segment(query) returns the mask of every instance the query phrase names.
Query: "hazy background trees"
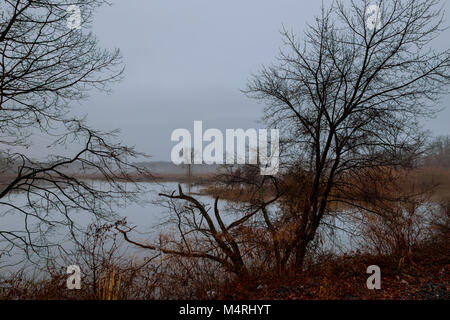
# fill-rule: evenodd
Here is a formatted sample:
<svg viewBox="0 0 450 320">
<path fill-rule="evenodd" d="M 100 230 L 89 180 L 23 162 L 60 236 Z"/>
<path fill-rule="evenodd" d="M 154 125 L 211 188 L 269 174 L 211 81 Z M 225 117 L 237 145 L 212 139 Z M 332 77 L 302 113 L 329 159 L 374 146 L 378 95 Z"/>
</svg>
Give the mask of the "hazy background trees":
<svg viewBox="0 0 450 320">
<path fill-rule="evenodd" d="M 448 168 L 450 167 L 450 136 L 440 136 L 433 139 L 429 144 L 425 154 L 423 158 L 422 165 L 431 167 Z"/>
</svg>

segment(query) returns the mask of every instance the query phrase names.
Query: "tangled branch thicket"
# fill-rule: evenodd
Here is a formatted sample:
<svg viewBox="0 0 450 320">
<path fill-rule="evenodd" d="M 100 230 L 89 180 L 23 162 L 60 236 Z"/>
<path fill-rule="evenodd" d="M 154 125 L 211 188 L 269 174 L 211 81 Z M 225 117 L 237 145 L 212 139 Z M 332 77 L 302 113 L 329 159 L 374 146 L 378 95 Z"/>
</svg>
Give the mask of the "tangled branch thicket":
<svg viewBox="0 0 450 320">
<path fill-rule="evenodd" d="M 22 219 L 20 225 L 9 225 L 2 223 L 0 227 L 0 248 L 2 257 L 14 256 L 18 249 L 23 250 L 31 261 L 37 257 L 50 258 L 53 251 L 61 247 L 54 232 L 62 226 L 68 229 L 67 233 L 75 237 L 78 232 L 73 215 L 80 211 L 90 212 L 95 218 L 114 221 L 115 205 L 126 199 L 137 200 L 141 187 L 136 183 L 132 191 L 126 190 L 120 180 L 125 179 L 134 184 L 134 176 L 149 174 L 133 164 L 131 160 L 145 155 L 116 142 L 118 131 L 104 132 L 89 127 L 83 117 L 71 116 L 73 104 L 87 98 L 89 92 L 95 89 L 103 91 L 109 90 L 110 85 L 122 79 L 123 67 L 119 50 L 108 51 L 99 48 L 98 41 L 90 30 L 95 9 L 106 2 L 99 0 L 75 1 L 7 0 L 0 3 L 0 160 L 0 211 L 3 222 L 10 216 Z M 74 4 L 81 8 L 83 22 L 81 30 L 67 28 L 68 15 L 67 7 Z M 101 188 L 96 184 L 86 182 L 83 178 L 90 175 L 100 177 L 109 187 Z M 32 151 L 37 137 L 43 137 L 47 148 L 33 155 Z M 25 202 L 17 201 L 17 193 L 25 195 Z"/>
</svg>

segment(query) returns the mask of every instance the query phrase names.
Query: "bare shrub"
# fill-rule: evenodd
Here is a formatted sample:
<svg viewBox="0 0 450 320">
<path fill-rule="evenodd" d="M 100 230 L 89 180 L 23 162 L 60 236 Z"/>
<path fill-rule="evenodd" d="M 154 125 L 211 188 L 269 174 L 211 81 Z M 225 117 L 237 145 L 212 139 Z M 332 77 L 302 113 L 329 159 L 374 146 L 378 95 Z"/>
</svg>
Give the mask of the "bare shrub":
<svg viewBox="0 0 450 320">
<path fill-rule="evenodd" d="M 362 214 L 364 220 L 362 224 L 362 232 L 364 236 L 365 246 L 376 253 L 382 255 L 391 255 L 399 257 L 406 257 L 411 255 L 413 248 L 417 246 L 422 242 L 427 239 L 429 229 L 428 227 L 431 205 L 422 199 L 418 199 L 408 202 L 395 204 L 390 207 L 376 213 L 366 212 Z"/>
</svg>

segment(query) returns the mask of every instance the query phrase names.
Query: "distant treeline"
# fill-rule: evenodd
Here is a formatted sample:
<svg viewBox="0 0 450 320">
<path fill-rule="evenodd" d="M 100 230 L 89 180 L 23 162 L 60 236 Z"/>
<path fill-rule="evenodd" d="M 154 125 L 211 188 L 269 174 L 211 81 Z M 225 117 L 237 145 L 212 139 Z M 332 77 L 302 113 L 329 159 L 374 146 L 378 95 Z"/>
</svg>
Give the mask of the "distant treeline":
<svg viewBox="0 0 450 320">
<path fill-rule="evenodd" d="M 420 166 L 442 168 L 450 168 L 450 136 L 439 136 L 432 139 L 426 146 L 424 154 L 420 159 L 416 159 L 416 164 Z M 136 163 L 137 166 L 145 168 L 156 174 L 185 174 L 188 169 L 188 165 L 176 165 L 171 162 L 159 161 L 152 162 L 144 162 Z M 23 163 L 20 161 L 9 159 L 0 152 L 0 174 L 3 170 L 3 175 L 7 173 L 16 173 L 17 168 Z M 191 168 L 193 174 L 207 174 L 220 172 L 223 168 L 219 165 L 192 165 Z M 69 166 L 66 166 L 65 171 L 70 172 L 80 172 L 82 169 L 80 165 L 73 164 Z"/>
<path fill-rule="evenodd" d="M 429 167 L 450 168 L 450 136 L 440 136 L 433 139 L 431 143 L 429 144 L 421 164 L 424 166 Z"/>
</svg>

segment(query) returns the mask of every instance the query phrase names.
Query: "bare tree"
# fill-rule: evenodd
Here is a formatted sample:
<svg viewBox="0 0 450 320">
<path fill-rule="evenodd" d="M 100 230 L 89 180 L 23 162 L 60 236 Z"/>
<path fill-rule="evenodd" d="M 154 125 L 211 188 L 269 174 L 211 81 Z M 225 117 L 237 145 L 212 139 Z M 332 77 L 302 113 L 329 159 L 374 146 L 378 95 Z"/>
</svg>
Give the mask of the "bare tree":
<svg viewBox="0 0 450 320">
<path fill-rule="evenodd" d="M 47 255 L 51 247 L 59 245 L 53 234 L 57 226 L 67 226 L 71 234 L 77 228 L 72 215 L 80 210 L 88 211 L 98 218 L 113 220 L 114 205 L 125 198 L 135 199 L 140 190 L 138 185 L 132 190 L 125 190 L 122 180 L 134 182 L 132 172 L 139 174 L 144 172 L 127 161 L 143 155 L 130 148 L 114 142 L 117 132 L 103 132 L 90 128 L 83 118 L 71 116 L 71 105 L 84 99 L 92 89 L 109 90 L 109 85 L 121 79 L 123 70 L 119 50 L 109 51 L 100 49 L 97 40 L 90 30 L 95 9 L 107 2 L 100 0 L 73 1 L 67 0 L 5 0 L 0 3 L 0 143 L 2 151 L 0 198 L 0 213 L 3 218 L 10 214 L 22 218 L 22 228 L 9 227 L 3 223 L 0 227 L 3 254 L 18 247 L 27 251 Z M 50 141 L 47 148 L 48 155 L 46 159 L 34 160 L 27 150 L 33 144 L 35 135 L 45 136 Z M 68 8 L 75 4 L 81 12 L 81 25 L 80 29 L 67 25 L 72 13 Z M 82 179 L 88 175 L 101 178 L 109 187 L 103 188 Z M 25 194 L 25 203 L 16 202 L 15 193 Z M 60 152 L 65 147 L 78 150 L 74 152 Z"/>
<path fill-rule="evenodd" d="M 440 136 L 433 139 L 429 145 L 427 149 L 428 149 L 425 155 L 422 160 L 422 165 L 427 166 L 441 168 L 450 168 L 450 136 Z"/>
<path fill-rule="evenodd" d="M 323 11 L 306 33 L 304 42 L 299 42 L 293 33 L 283 29 L 286 49 L 281 52 L 278 64 L 263 69 L 249 84 L 244 93 L 267 103 L 265 118 L 270 125 L 282 129 L 282 144 L 284 171 L 277 177 L 258 177 L 258 173 L 249 166 L 242 170 L 233 168 L 218 181 L 232 188 L 245 186 L 247 195 L 236 211 L 238 217 L 228 224 L 224 222 L 218 208 L 218 196 L 213 206 L 208 207 L 192 196 L 184 194 L 180 187 L 177 193 L 161 194 L 170 200 L 169 209 L 177 215 L 174 224 L 178 233 L 174 237 L 161 236 L 159 243 L 147 243 L 130 239 L 129 234 L 133 228 L 118 226 L 127 241 L 141 247 L 171 255 L 215 261 L 231 272 L 243 277 L 248 276 L 251 257 L 267 249 L 268 253 L 262 257 L 263 263 L 281 273 L 290 270 L 301 271 L 308 248 L 312 243 L 325 217 L 338 213 L 338 204 L 374 211 L 373 202 L 393 203 L 395 196 L 387 199 L 385 194 L 364 188 L 361 179 L 375 179 L 378 186 L 392 181 L 398 173 L 395 169 L 412 167 L 424 148 L 425 136 L 418 128 L 419 119 L 436 114 L 440 95 L 448 92 L 450 51 L 437 52 L 430 47 L 442 30 L 442 12 L 437 1 L 397 1 L 377 1 L 382 21 L 377 25 L 368 24 L 369 1 L 353 2 L 348 10 L 340 1 Z M 267 207 L 276 201 L 279 205 L 278 215 L 268 212 Z M 375 210 L 379 214 L 385 214 L 380 210 Z"/>
<path fill-rule="evenodd" d="M 255 75 L 245 91 L 249 96 L 266 102 L 265 117 L 269 124 L 280 128 L 289 152 L 284 154 L 284 162 L 296 167 L 303 177 L 300 184 L 290 192 L 298 201 L 298 205 L 291 206 L 289 214 L 296 227 L 286 253 L 293 255 L 295 269 L 301 270 L 308 245 L 312 242 L 323 219 L 331 210 L 330 203 L 345 200 L 345 192 L 339 192 L 348 188 L 352 178 L 368 168 L 375 170 L 388 166 L 408 166 L 422 149 L 424 138 L 418 125 L 421 118 L 435 114 L 441 95 L 448 92 L 449 79 L 450 50 L 437 51 L 432 48 L 432 43 L 443 30 L 442 22 L 443 14 L 439 1 L 410 0 L 376 1 L 351 1 L 348 8 L 340 0 L 327 10 L 323 9 L 320 17 L 316 18 L 315 24 L 309 26 L 302 42 L 291 32 L 284 29 L 282 33 L 286 46 L 281 52 L 277 63 Z M 373 3 L 380 8 L 380 23 L 371 24 L 368 16 Z"/>
<path fill-rule="evenodd" d="M 226 223 L 218 208 L 219 197 L 215 198 L 214 205 L 210 207 L 195 198 L 184 193 L 180 185 L 177 194 L 174 190 L 171 194 L 159 194 L 163 197 L 169 199 L 168 203 L 170 211 L 176 214 L 172 222 L 176 229 L 176 233 L 172 234 L 161 235 L 158 243 L 146 243 L 141 240 L 132 240 L 128 234 L 134 229 L 122 223 L 117 225 L 117 230 L 123 234 L 125 240 L 139 247 L 165 254 L 190 258 L 204 259 L 215 262 L 225 270 L 242 278 L 249 277 L 249 272 L 247 263 L 249 254 L 254 250 L 249 241 L 243 241 L 243 234 L 249 232 L 250 237 L 255 236 L 248 223 L 254 216 L 276 201 L 277 197 L 262 201 L 249 207 L 230 222 Z"/>
</svg>

